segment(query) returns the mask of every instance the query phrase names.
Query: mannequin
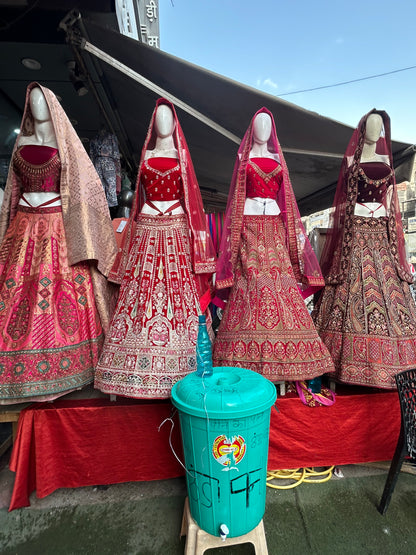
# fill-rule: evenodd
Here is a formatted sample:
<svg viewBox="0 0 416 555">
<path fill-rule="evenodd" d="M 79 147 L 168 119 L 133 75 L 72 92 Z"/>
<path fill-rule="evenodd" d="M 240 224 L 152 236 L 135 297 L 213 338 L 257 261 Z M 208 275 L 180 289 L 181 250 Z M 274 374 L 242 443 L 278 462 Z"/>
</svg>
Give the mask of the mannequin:
<svg viewBox="0 0 416 555">
<path fill-rule="evenodd" d="M 389 160 L 388 155 L 383 154 L 378 154 L 376 151 L 376 146 L 381 134 L 383 123 L 382 117 L 378 114 L 371 114 L 367 120 L 363 148 L 360 160 L 361 164 L 364 164 L 363 169 L 365 168 L 365 164 L 380 162 L 389 166 Z M 367 217 L 385 217 L 387 214 L 386 206 L 379 202 L 360 202 L 355 205 L 354 214 L 358 216 Z M 388 206 L 388 198 L 386 204 Z"/>
<path fill-rule="evenodd" d="M 145 160 L 152 158 L 167 158 L 178 159 L 178 152 L 174 143 L 173 134 L 175 127 L 175 122 L 172 111 L 169 106 L 162 104 L 157 108 L 155 116 L 155 125 L 156 141 L 155 148 L 151 150 L 147 150 L 145 154 Z M 148 203 L 143 204 L 142 214 L 158 214 L 158 210 L 163 213 L 169 212 L 173 214 L 180 214 L 184 213 L 182 206 L 177 206 L 170 211 L 169 208 L 176 203 L 170 201 L 166 201 L 156 200 L 152 202 L 156 208 L 151 207 Z"/>
<path fill-rule="evenodd" d="M 253 124 L 253 142 L 249 157 L 250 159 L 261 158 L 269 158 L 277 160 L 277 156 L 268 150 L 267 144 L 271 134 L 272 128 L 272 122 L 269 114 L 263 112 L 258 114 L 255 118 Z M 279 215 L 280 209 L 275 199 L 256 197 L 248 197 L 245 202 L 244 215 Z"/>
<path fill-rule="evenodd" d="M 394 376 L 396 372 L 416 367 L 416 307 L 409 289 L 412 278 L 407 261 L 399 203 L 394 176 L 390 135 L 390 120 L 386 112 L 373 110 L 361 119 L 349 142 L 340 171 L 330 223 L 320 261 L 326 284 L 312 314 L 318 332 L 330 351 L 335 367 L 334 379 L 343 383 L 390 389 L 396 388 Z"/>
<path fill-rule="evenodd" d="M 29 136 L 25 136 L 21 135 L 18 142 L 18 146 L 31 145 L 45 146 L 57 149 L 58 147 L 55 133 L 49 109 L 46 100 L 42 91 L 39 87 L 34 87 L 30 93 L 30 107 L 34 121 L 34 133 Z M 57 197 L 56 193 L 48 192 L 27 192 L 25 195 L 27 201 L 22 197 L 19 202 L 20 205 L 27 206 L 38 206 L 46 201 L 50 201 L 55 198 L 56 200 L 47 205 L 52 206 L 57 206 L 61 205 L 61 200 L 59 196 Z"/>
<path fill-rule="evenodd" d="M 102 347 L 104 331 L 108 325 L 111 296 L 105 277 L 112 265 L 116 254 L 116 244 L 103 188 L 91 162 L 62 107 L 52 91 L 35 83 L 28 85 L 20 133 L 14 146 L 0 219 L 0 404 L 51 400 L 92 382 L 94 368 Z"/>
<path fill-rule="evenodd" d="M 209 296 L 208 278 L 215 269 L 215 252 L 210 237 L 198 185 L 185 139 L 172 104 L 164 99 L 159 99 L 153 112 L 143 149 L 138 174 L 135 197 L 121 248 L 121 256 L 110 277 L 121 284 L 117 305 L 95 374 L 95 387 L 106 393 L 136 398 L 168 398 L 174 383 L 196 369 L 196 346 L 198 315 L 205 310 L 200 299 Z"/>
<path fill-rule="evenodd" d="M 318 263 L 305 233 L 296 204 L 288 172 L 278 140 L 272 115 L 265 107 L 255 114 L 239 148 L 231 184 L 219 254 L 216 277 L 217 299 L 228 301 L 214 342 L 213 361 L 216 366 L 230 366 L 248 368 L 261 374 L 274 382 L 311 379 L 333 369 L 331 358 L 315 329 L 303 299 L 324 285 Z"/>
</svg>

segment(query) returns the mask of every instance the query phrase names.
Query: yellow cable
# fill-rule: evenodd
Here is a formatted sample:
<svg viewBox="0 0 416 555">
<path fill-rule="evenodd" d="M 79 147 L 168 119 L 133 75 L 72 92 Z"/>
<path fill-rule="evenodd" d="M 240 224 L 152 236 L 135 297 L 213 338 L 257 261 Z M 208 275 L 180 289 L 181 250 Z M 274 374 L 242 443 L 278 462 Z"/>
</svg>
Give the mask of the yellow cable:
<svg viewBox="0 0 416 555">
<path fill-rule="evenodd" d="M 266 481 L 267 486 L 276 489 L 291 489 L 298 486 L 302 483 L 323 483 L 331 479 L 334 466 L 329 467 L 329 468 L 319 472 L 311 468 L 283 469 L 282 470 L 268 471 Z M 269 482 L 274 479 L 287 480 L 294 480 L 294 482 L 288 485 L 280 486 Z M 316 476 L 325 476 L 317 480 Z"/>
</svg>

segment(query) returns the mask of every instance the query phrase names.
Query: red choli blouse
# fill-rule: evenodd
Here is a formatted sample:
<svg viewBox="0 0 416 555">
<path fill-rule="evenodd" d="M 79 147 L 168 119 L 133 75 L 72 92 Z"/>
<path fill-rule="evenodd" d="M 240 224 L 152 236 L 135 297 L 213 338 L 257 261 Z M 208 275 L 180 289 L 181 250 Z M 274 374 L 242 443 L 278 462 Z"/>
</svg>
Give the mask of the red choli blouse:
<svg viewBox="0 0 416 555">
<path fill-rule="evenodd" d="M 246 173 L 246 197 L 252 198 L 253 197 L 269 198 L 276 199 L 279 190 L 283 179 L 281 165 L 275 160 L 271 158 L 251 158 L 248 163 Z"/>
<path fill-rule="evenodd" d="M 60 177 L 61 165 L 58 150 L 52 147 L 37 145 L 24 145 L 16 150 L 13 161 L 15 172 L 19 176 L 21 184 L 21 193 L 40 192 L 49 192 L 60 193 Z"/>
<path fill-rule="evenodd" d="M 163 201 L 180 200 L 183 196 L 183 188 L 181 172 L 179 162 L 176 158 L 158 157 L 146 159 L 144 162 L 141 174 L 141 180 L 144 186 L 146 194 L 146 198 L 151 201 Z"/>
</svg>

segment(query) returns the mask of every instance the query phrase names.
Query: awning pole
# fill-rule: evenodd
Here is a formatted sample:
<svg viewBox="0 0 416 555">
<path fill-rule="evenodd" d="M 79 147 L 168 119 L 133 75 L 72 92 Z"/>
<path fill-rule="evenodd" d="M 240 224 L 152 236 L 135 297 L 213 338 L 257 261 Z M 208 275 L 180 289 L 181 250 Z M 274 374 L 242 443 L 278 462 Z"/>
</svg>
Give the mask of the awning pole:
<svg viewBox="0 0 416 555">
<path fill-rule="evenodd" d="M 132 79 L 161 96 L 169 100 L 175 105 L 224 136 L 236 144 L 240 144 L 241 139 L 198 111 L 149 80 L 95 46 L 83 38 L 81 41 L 80 47 L 113 67 L 128 76 Z"/>
</svg>

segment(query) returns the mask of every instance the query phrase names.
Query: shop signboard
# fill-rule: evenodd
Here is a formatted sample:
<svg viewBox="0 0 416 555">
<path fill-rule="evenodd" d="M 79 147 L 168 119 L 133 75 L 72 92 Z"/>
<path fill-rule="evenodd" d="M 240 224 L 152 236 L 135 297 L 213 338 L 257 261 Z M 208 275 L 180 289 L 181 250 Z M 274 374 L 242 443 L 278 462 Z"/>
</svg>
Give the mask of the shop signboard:
<svg viewBox="0 0 416 555">
<path fill-rule="evenodd" d="M 160 48 L 159 17 L 159 0 L 116 0 L 116 10 L 119 27 L 121 33 L 156 48 Z"/>
</svg>

